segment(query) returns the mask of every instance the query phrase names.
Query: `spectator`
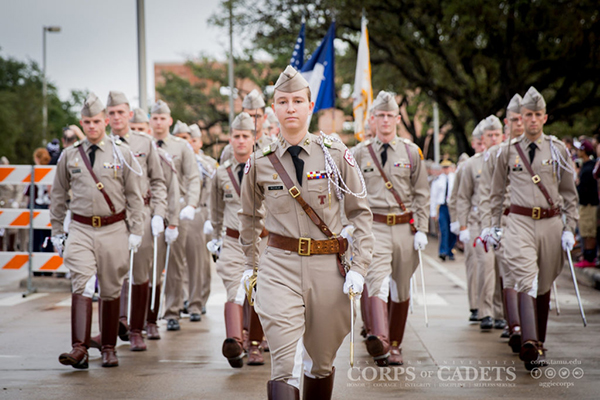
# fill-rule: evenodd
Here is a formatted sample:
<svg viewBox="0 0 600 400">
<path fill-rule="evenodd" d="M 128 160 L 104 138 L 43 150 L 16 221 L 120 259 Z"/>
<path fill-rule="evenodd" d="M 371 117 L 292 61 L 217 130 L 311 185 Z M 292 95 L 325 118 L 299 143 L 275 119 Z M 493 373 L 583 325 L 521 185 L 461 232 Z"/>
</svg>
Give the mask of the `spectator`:
<svg viewBox="0 0 600 400">
<path fill-rule="evenodd" d="M 73 145 L 79 138 L 75 131 L 70 127 L 66 127 L 64 128 L 63 129 L 63 135 L 61 140 L 62 142 L 63 149 L 65 149 Z"/>
<path fill-rule="evenodd" d="M 574 265 L 581 268 L 590 267 L 594 267 L 596 263 L 596 244 L 597 222 L 597 208 L 599 204 L 598 189 L 595 173 L 594 162 L 591 158 L 594 154 L 594 147 L 588 140 L 584 140 L 576 144 L 578 158 L 582 160 L 581 168 L 579 172 L 577 188 L 579 199 L 579 233 L 582 238 L 583 258 Z"/>
<path fill-rule="evenodd" d="M 51 142 L 46 145 L 46 149 L 48 152 L 50 156 L 50 160 L 48 164 L 49 165 L 56 165 L 61 152 L 59 143 L 58 139 L 54 138 Z"/>
<path fill-rule="evenodd" d="M 439 249 L 439 257 L 445 261 L 447 257 L 451 260 L 454 260 L 452 249 L 456 243 L 456 235 L 450 231 L 450 216 L 448 208 L 448 201 L 453 189 L 455 175 L 454 170 L 454 164 L 449 160 L 445 160 L 440 163 L 442 170 L 442 174 L 432 183 L 431 192 L 430 213 L 431 217 L 438 220 L 440 234 Z"/>
<path fill-rule="evenodd" d="M 24 196 L 28 197 L 32 195 L 34 196 L 34 209 L 48 209 L 50 204 L 50 200 L 49 196 L 50 190 L 49 186 L 45 185 L 34 185 L 34 191 L 31 190 L 31 185 L 29 185 L 25 188 Z M 53 252 L 53 248 L 50 243 L 44 250 L 43 245 L 46 238 L 51 236 L 51 230 L 42 229 L 35 229 L 34 232 L 33 252 Z M 33 152 L 33 157 L 35 165 L 48 165 L 51 160 L 51 156 L 46 148 L 38 148 Z M 29 204 L 29 200 L 27 200 L 27 204 Z"/>
</svg>

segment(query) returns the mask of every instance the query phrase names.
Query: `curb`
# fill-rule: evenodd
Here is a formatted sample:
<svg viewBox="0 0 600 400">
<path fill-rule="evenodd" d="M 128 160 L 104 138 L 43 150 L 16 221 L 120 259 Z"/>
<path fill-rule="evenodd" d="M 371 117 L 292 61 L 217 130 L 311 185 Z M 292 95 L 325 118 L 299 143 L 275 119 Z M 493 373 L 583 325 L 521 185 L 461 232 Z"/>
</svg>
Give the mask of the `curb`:
<svg viewBox="0 0 600 400">
<path fill-rule="evenodd" d="M 32 279 L 32 284 L 37 292 L 62 292 L 71 293 L 71 283 L 70 279 L 51 276 L 42 276 L 38 277 L 34 276 Z M 27 289 L 27 278 L 25 278 L 20 281 L 19 286 L 20 288 Z"/>
</svg>

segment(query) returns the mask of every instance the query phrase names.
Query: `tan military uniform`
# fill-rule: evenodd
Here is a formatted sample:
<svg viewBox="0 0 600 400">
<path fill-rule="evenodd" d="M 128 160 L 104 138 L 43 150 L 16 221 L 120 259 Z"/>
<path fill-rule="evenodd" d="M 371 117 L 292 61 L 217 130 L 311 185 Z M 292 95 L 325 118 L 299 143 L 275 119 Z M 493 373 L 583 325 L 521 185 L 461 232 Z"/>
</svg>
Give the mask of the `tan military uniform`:
<svg viewBox="0 0 600 400">
<path fill-rule="evenodd" d="M 267 157 L 258 154 L 254 163 L 253 157 L 242 184 L 242 208 L 239 214 L 241 226 L 241 241 L 245 255 L 247 268 L 259 267 L 255 307 L 264 329 L 271 351 L 273 380 L 285 381 L 298 388 L 302 372 L 301 363 L 304 358 L 305 375 L 320 378 L 330 376 L 337 350 L 350 330 L 349 297 L 342 292 L 344 281 L 336 265 L 336 254 L 302 256 L 295 252 L 268 246 L 260 258 L 253 258 L 253 252 L 258 253 L 258 242 L 253 241 L 265 226 L 269 233 L 294 238 L 327 239 L 292 197 Z M 339 234 L 342 228 L 340 213 L 340 202 L 333 191 L 329 205 L 328 179 L 308 179 L 309 174 L 319 176 L 325 169 L 324 153 L 319 143 L 324 138 L 308 133 L 298 145 L 302 148 L 299 157 L 305 162 L 302 186 L 297 182 L 294 164 L 288 150 L 290 144 L 280 135 L 278 140 L 270 145 L 270 151 L 275 153 L 304 198 L 322 218 L 332 232 Z M 354 233 L 354 253 L 352 269 L 364 276 L 370 263 L 374 237 L 370 232 L 372 216 L 366 199 L 347 194 L 343 197 L 346 214 L 356 229 Z M 343 144 L 332 142 L 329 149 L 342 178 L 355 194 L 361 191 L 359 172 L 350 153 Z M 256 230 L 252 232 L 254 207 L 256 206 Z M 252 184 L 256 172 L 256 186 Z"/>
<path fill-rule="evenodd" d="M 465 249 L 468 247 L 472 249 L 476 260 L 477 276 L 478 303 L 479 317 L 489 316 L 498 319 L 502 319 L 501 306 L 501 292 L 495 288 L 497 283 L 496 276 L 495 259 L 493 250 L 486 252 L 480 244 L 473 248 L 473 244 L 482 230 L 478 210 L 480 194 L 479 187 L 484 162 L 489 158 L 489 152 L 477 154 L 465 162 L 457 198 L 457 214 L 461 226 L 467 226 L 471 235 L 470 243 L 465 243 Z"/>
<path fill-rule="evenodd" d="M 373 221 L 373 231 L 377 245 L 374 249 L 373 258 L 365 282 L 370 296 L 377 296 L 387 302 L 390 291 L 390 276 L 393 282 L 391 297 L 394 302 L 402 302 L 410 298 L 410 278 L 418 266 L 419 261 L 417 252 L 414 248 L 414 239 L 409 223 L 393 225 Z M 426 169 L 421 159 L 418 147 L 410 141 L 398 137 L 391 142 L 387 152 L 387 161 L 383 169 L 409 212 L 413 213 L 414 225 L 417 231 L 428 233 L 430 195 Z M 387 189 L 379 171 L 375 165 L 367 147 L 369 142 L 355 150 L 355 157 L 367 184 L 369 205 L 373 214 L 386 215 L 403 213 L 391 192 Z M 373 139 L 371 144 L 381 166 L 381 154 L 383 150 L 383 143 L 378 139 Z"/>
<path fill-rule="evenodd" d="M 273 142 L 273 138 L 268 135 L 263 134 L 261 137 L 256 140 L 256 144 L 254 145 L 254 149 L 260 151 L 271 143 Z M 231 144 L 227 144 L 224 148 L 221 154 L 219 161 L 221 164 L 230 159 L 233 158 L 233 152 Z"/>
<path fill-rule="evenodd" d="M 186 141 L 168 134 L 163 141 L 157 140 L 157 145 L 166 151 L 171 157 L 177 173 L 180 195 L 180 208 L 187 206 L 197 207 L 201 192 L 200 175 L 195 156 L 191 147 Z M 183 305 L 183 288 L 182 277 L 185 266 L 185 252 L 186 238 L 189 221 L 180 220 L 178 226 L 179 236 L 171 247 L 168 273 L 165 291 L 165 319 L 179 319 L 179 311 Z"/>
<path fill-rule="evenodd" d="M 532 165 L 533 171 L 537 173 L 552 199 L 566 217 L 566 227 L 558 215 L 554 217 L 537 219 L 512 212 L 508 215 L 507 227 L 502 244 L 505 248 L 508 267 L 514 275 L 516 289 L 522 293 L 528 293 L 532 296 L 549 292 L 553 282 L 559 274 L 564 264 L 564 254 L 561 243 L 561 237 L 563 230 L 575 231 L 578 217 L 577 208 L 577 195 L 573 174 L 561 168 L 560 175 L 555 173 L 555 160 L 552 156 L 550 145 L 554 147 L 564 160 L 570 160 L 570 156 L 562 142 L 554 137 L 543 134 L 536 142 L 538 147 Z M 505 190 L 505 183 L 508 177 L 511 186 L 510 204 L 530 208 L 538 207 L 548 209 L 550 205 L 540 190 L 533 182 L 531 176 L 524 166 L 514 146 L 520 146 L 527 157 L 530 140 L 523 135 L 511 141 L 511 152 L 503 152 L 497 159 L 497 165 L 494 171 L 491 192 L 491 213 L 494 217 L 493 226 L 500 226 L 499 218 L 503 205 Z"/>
<path fill-rule="evenodd" d="M 94 227 L 73 220 L 70 225 L 69 234 L 64 253 L 64 264 L 71 271 L 72 293 L 82 295 L 85 291 L 89 298 L 93 293 L 93 282 L 90 294 L 90 282 L 97 273 L 99 282 L 100 296 L 102 300 L 111 300 L 119 297 L 122 282 L 128 272 L 128 233 L 143 235 L 143 203 L 140 187 L 140 177 L 132 172 L 122 161 L 114 157 L 115 146 L 121 152 L 124 160 L 135 169 L 134 158 L 128 146 L 106 137 L 98 145 L 99 149 L 95 153 L 94 171 L 114 205 L 116 213 L 127 210 L 127 225 L 124 220 L 109 225 Z M 98 216 L 102 217 L 111 215 L 111 211 L 104 197 L 94 181 L 80 156 L 79 145 L 88 155 L 91 144 L 86 140 L 64 150 L 57 166 L 55 179 L 52 188 L 52 203 L 50 209 L 53 236 L 63 233 L 63 222 L 67 209 L 69 190 L 73 188 L 70 206 L 72 213 L 87 217 Z"/>
<path fill-rule="evenodd" d="M 217 161 L 203 154 L 195 154 L 201 178 L 201 190 L 194 220 L 189 223 L 186 248 L 186 257 L 188 265 L 189 292 L 188 301 L 188 310 L 190 314 L 200 314 L 202 307 L 206 305 L 210 293 L 211 267 L 211 257 L 206 247 L 207 238 L 204 232 L 204 223 L 209 220 L 210 212 L 210 196 L 212 184 L 217 166 Z"/>
</svg>

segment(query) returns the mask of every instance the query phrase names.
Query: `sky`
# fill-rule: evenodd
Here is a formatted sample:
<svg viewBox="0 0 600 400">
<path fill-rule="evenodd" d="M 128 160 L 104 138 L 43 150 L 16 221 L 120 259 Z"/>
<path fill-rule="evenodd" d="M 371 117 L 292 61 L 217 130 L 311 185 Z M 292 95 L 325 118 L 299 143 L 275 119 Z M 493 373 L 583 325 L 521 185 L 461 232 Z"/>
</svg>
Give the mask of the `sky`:
<svg viewBox="0 0 600 400">
<path fill-rule="evenodd" d="M 104 102 L 110 90 L 119 90 L 125 93 L 133 107 L 137 107 L 139 102 L 138 83 L 136 0 L 0 0 L 0 56 L 15 58 L 22 61 L 35 60 L 42 67 L 43 26 L 60 25 L 61 33 L 47 33 L 46 39 L 48 80 L 58 87 L 60 97 L 64 100 L 69 98 L 71 90 L 89 90 L 95 92 Z M 154 62 L 183 62 L 189 58 L 204 54 L 224 61 L 229 44 L 227 30 L 208 26 L 207 19 L 217 11 L 220 0 L 145 0 L 148 91 L 148 104 L 154 99 Z"/>
</svg>

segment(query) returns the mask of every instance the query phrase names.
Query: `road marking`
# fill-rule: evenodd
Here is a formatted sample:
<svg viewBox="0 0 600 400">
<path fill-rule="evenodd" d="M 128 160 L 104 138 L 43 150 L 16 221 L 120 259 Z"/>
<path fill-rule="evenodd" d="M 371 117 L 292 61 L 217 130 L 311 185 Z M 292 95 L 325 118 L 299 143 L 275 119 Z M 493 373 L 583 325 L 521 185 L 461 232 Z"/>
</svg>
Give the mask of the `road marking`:
<svg viewBox="0 0 600 400">
<path fill-rule="evenodd" d="M 429 306 L 449 306 L 449 303 L 442 297 L 436 293 L 426 293 L 426 304 Z M 422 294 L 417 294 L 413 296 L 416 305 L 423 305 L 423 298 Z"/>
<path fill-rule="evenodd" d="M 13 355 L 0 355 L 0 358 L 16 358 L 21 356 Z"/>
<path fill-rule="evenodd" d="M 48 293 L 34 293 L 24 297 L 20 294 L 4 298 L 0 300 L 0 306 L 12 306 L 24 303 L 33 300 L 43 297 L 48 295 Z"/>
<path fill-rule="evenodd" d="M 185 360 L 184 360 L 159 360 L 159 362 L 164 363 L 180 363 L 199 364 L 206 364 L 206 362 L 204 361 Z"/>
<path fill-rule="evenodd" d="M 72 304 L 72 297 L 70 296 L 66 298 L 58 303 L 55 304 L 56 307 L 70 307 Z"/>
<path fill-rule="evenodd" d="M 430 265 L 437 271 L 443 275 L 456 285 L 466 291 L 467 290 L 467 286 L 466 282 L 461 279 L 451 272 L 445 267 L 431 257 L 423 253 L 423 256 L 429 265 Z"/>
</svg>

